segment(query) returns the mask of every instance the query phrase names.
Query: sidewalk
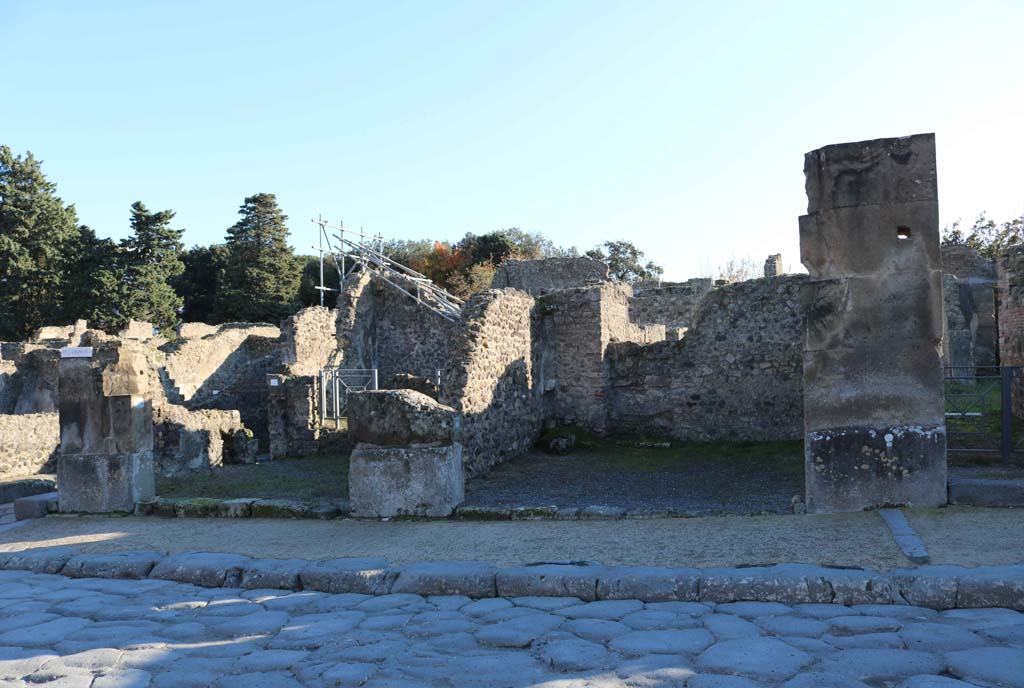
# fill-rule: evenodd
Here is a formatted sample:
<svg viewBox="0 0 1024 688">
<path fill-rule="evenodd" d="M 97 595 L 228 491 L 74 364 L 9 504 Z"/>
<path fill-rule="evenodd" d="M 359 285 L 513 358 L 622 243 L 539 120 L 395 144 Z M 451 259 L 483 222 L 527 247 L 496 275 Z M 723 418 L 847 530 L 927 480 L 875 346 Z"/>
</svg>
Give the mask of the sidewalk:
<svg viewBox="0 0 1024 688">
<path fill-rule="evenodd" d="M 0 552 L 68 544 L 85 553 L 136 550 L 231 552 L 261 558 L 297 558 L 315 560 L 343 557 L 379 556 L 397 564 L 426 561 L 480 560 L 504 566 L 541 561 L 591 560 L 610 565 L 682 566 L 699 567 L 753 565 L 786 562 L 885 569 L 909 566 L 877 512 L 855 514 L 745 517 L 729 516 L 685 519 L 485 522 L 431 521 L 382 522 L 347 520 L 320 521 L 265 519 L 164 519 L 153 517 L 93 517 L 52 516 L 0 533 Z M 932 563 L 970 566 L 1024 563 L 1024 510 L 950 507 L 936 510 L 906 511 L 907 517 L 932 555 Z"/>
</svg>

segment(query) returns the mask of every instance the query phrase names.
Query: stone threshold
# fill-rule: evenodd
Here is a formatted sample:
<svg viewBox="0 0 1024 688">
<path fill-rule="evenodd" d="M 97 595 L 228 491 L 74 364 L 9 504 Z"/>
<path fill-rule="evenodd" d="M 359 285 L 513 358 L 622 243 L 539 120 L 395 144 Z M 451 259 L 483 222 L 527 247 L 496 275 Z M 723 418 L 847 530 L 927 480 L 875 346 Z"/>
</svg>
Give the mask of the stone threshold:
<svg viewBox="0 0 1024 688">
<path fill-rule="evenodd" d="M 21 570 L 79 578 L 141 579 L 150 578 L 214 587 L 370 594 L 464 595 L 473 598 L 508 597 L 574 597 L 585 601 L 635 599 L 646 602 L 675 601 L 726 603 L 744 601 L 785 603 L 910 605 L 938 609 L 1000 607 L 1024 611 L 1024 564 L 970 568 L 946 565 L 894 570 L 883 573 L 869 569 L 835 568 L 802 564 L 725 568 L 686 568 L 607 566 L 594 562 L 542 562 L 505 568 L 478 561 L 432 562 L 393 566 L 381 558 L 349 558 L 315 561 L 296 559 L 254 559 L 243 555 L 222 553 L 133 551 L 109 553 L 81 553 L 70 547 L 47 547 L 0 553 L 0 569 Z"/>
<path fill-rule="evenodd" d="M 158 498 L 137 503 L 133 513 L 140 516 L 237 518 L 300 518 L 327 519 L 352 517 L 348 502 L 343 500 L 326 504 L 310 504 L 295 500 L 247 498 L 229 499 L 205 498 Z M 601 505 L 592 505 L 581 507 L 560 507 L 552 505 L 528 506 L 491 506 L 467 504 L 457 507 L 450 519 L 471 521 L 562 520 L 687 518 L 738 514 L 663 510 L 630 510 L 620 507 Z M 445 517 L 397 516 L 387 520 L 446 520 Z M 751 515 L 782 515 L 775 512 L 759 512 Z"/>
</svg>

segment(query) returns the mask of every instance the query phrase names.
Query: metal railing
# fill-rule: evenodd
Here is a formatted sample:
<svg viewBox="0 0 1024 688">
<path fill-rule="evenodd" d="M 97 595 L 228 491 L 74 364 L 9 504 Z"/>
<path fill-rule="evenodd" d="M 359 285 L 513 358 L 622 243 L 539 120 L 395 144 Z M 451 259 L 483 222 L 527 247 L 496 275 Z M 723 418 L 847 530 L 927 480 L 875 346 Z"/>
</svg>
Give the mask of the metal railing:
<svg viewBox="0 0 1024 688">
<path fill-rule="evenodd" d="M 1006 462 L 1013 454 L 1024 451 L 1024 432 L 1020 431 L 1021 421 L 1014 417 L 1014 400 L 1024 411 L 1024 386 L 1021 366 L 1000 366 L 972 367 L 959 366 L 945 368 L 945 414 L 948 450 L 952 453 L 997 455 Z"/>
<path fill-rule="evenodd" d="M 318 415 L 321 426 L 328 422 L 332 422 L 337 426 L 338 422 L 346 417 L 347 405 L 347 394 L 352 391 L 378 390 L 378 369 L 350 369 L 334 367 L 321 370 L 319 376 Z"/>
</svg>

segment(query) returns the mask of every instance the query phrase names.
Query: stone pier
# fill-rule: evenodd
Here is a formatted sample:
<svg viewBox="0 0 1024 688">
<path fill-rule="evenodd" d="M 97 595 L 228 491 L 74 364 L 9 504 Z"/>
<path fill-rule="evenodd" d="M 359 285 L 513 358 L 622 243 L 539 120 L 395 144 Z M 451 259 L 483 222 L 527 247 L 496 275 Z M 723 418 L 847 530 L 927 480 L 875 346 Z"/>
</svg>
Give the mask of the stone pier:
<svg viewBox="0 0 1024 688">
<path fill-rule="evenodd" d="M 934 134 L 828 146 L 804 156 L 808 213 L 800 218 L 801 259 L 813 279 L 806 285 L 807 327 L 804 360 L 804 398 L 807 508 L 812 512 L 853 511 L 888 505 L 935 506 L 946 503 L 946 447 L 941 354 L 943 311 Z"/>
<path fill-rule="evenodd" d="M 59 416 L 61 441 L 57 466 L 60 510 L 64 512 L 131 512 L 138 501 L 154 498 L 153 429 L 149 368 L 145 354 L 128 344 L 104 344 L 97 347 L 64 348 L 58 368 L 59 382 Z"/>
</svg>

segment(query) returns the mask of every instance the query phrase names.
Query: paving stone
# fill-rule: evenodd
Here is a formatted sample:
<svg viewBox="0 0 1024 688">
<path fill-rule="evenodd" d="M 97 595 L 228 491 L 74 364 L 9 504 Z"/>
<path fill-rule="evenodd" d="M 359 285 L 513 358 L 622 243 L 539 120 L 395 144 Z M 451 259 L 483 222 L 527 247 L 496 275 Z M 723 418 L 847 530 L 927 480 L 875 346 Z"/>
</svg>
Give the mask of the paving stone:
<svg viewBox="0 0 1024 688">
<path fill-rule="evenodd" d="M 646 610 L 669 611 L 674 613 L 695 616 L 702 616 L 711 613 L 715 607 L 714 603 L 694 602 L 672 601 L 668 602 L 658 602 L 645 604 Z"/>
<path fill-rule="evenodd" d="M 213 631 L 219 635 L 231 637 L 256 635 L 274 633 L 278 631 L 288 620 L 289 616 L 285 612 L 259 611 L 252 614 L 218 623 L 213 626 Z"/>
<path fill-rule="evenodd" d="M 908 604 L 937 610 L 957 607 L 957 594 L 960 576 L 969 571 L 961 566 L 927 566 L 910 569 L 896 569 L 888 572 L 895 593 Z"/>
<path fill-rule="evenodd" d="M 893 604 L 873 604 L 869 605 L 853 605 L 852 609 L 864 615 L 871 615 L 890 618 L 897 618 L 911 620 L 930 620 L 938 617 L 938 612 L 932 609 L 916 606 Z"/>
<path fill-rule="evenodd" d="M 482 562 L 463 561 L 457 562 L 424 563 L 405 566 L 400 569 L 391 589 L 393 593 L 412 593 L 422 595 L 463 595 L 473 598 L 487 598 L 496 596 L 496 586 L 495 579 L 497 568 L 490 564 Z"/>
<path fill-rule="evenodd" d="M 1024 610 L 1024 564 L 1014 566 L 1004 566 L 982 567 L 970 570 L 960 577 L 957 599 L 957 607 L 997 607 Z"/>
<path fill-rule="evenodd" d="M 17 629 L 29 626 L 33 626 L 39 624 L 59 618 L 59 614 L 40 612 L 21 614 L 6 618 L 0 618 L 0 634 Z M 4 608 L 5 613 L 8 608 Z"/>
<path fill-rule="evenodd" d="M 562 617 L 546 613 L 539 612 L 532 614 L 484 626 L 475 632 L 474 637 L 481 643 L 492 646 L 513 648 L 526 647 L 530 645 L 539 638 L 558 627 L 566 620 Z"/>
<path fill-rule="evenodd" d="M 194 584 L 207 587 L 218 587 L 235 586 L 241 580 L 242 568 L 252 560 L 242 555 L 193 552 L 184 552 L 171 555 L 158 562 L 149 575 L 154 578 Z"/>
<path fill-rule="evenodd" d="M 749 638 L 722 641 L 713 645 L 697 657 L 697 667 L 716 672 L 736 674 L 760 680 L 779 680 L 787 678 L 814 659 L 811 656 L 776 639 L 768 638 Z"/>
<path fill-rule="evenodd" d="M 724 603 L 735 601 L 782 602 L 790 604 L 831 601 L 832 589 L 824 583 L 822 568 L 813 566 L 788 564 L 768 567 L 714 568 L 705 569 L 700 572 L 700 600 Z"/>
<path fill-rule="evenodd" d="M 585 640 L 605 643 L 617 637 L 633 631 L 630 627 L 620 622 L 602 619 L 576 619 L 563 624 L 562 629 Z"/>
<path fill-rule="evenodd" d="M 379 558 L 340 558 L 308 565 L 300 570 L 299 577 L 302 589 L 331 593 L 355 593 L 371 595 L 385 593 L 394 577 L 389 574 L 387 561 Z"/>
<path fill-rule="evenodd" d="M 363 613 L 350 611 L 324 615 L 311 615 L 307 617 L 293 617 L 278 633 L 270 642 L 270 646 L 276 649 L 311 649 L 319 647 L 336 634 L 344 633 L 353 629 L 364 619 Z"/>
<path fill-rule="evenodd" d="M 686 688 L 761 688 L 763 684 L 742 677 L 716 674 L 699 674 L 689 679 L 686 683 Z"/>
<path fill-rule="evenodd" d="M 820 619 L 826 619 L 843 616 L 849 616 L 859 614 L 848 606 L 835 604 L 802 604 L 794 606 L 794 611 L 799 614 L 813 618 Z"/>
<path fill-rule="evenodd" d="M 584 604 L 567 607 L 557 612 L 568 618 L 573 619 L 584 618 L 618 620 L 628 614 L 644 610 L 644 604 L 638 600 L 632 599 L 625 600 L 610 600 L 591 602 Z"/>
<path fill-rule="evenodd" d="M 540 652 L 541 659 L 551 665 L 555 670 L 564 672 L 573 671 L 580 671 L 600 668 L 606 665 L 609 660 L 609 654 L 603 645 L 579 639 L 572 640 L 561 640 L 547 643 Z"/>
<path fill-rule="evenodd" d="M 978 634 L 988 640 L 1000 643 L 1004 643 L 1016 646 L 1024 646 L 1024 625 L 1019 624 L 1003 626 L 989 627 L 977 630 Z"/>
<path fill-rule="evenodd" d="M 149 575 L 156 563 L 165 557 L 164 553 L 152 551 L 134 551 L 105 554 L 82 554 L 71 557 L 60 572 L 64 575 L 78 578 L 83 577 L 91 577 L 125 579 L 142 579 Z"/>
<path fill-rule="evenodd" d="M 647 609 L 623 616 L 621 622 L 634 630 L 654 630 L 676 628 L 698 627 L 702 625 L 701 618 L 682 614 L 666 610 Z"/>
<path fill-rule="evenodd" d="M 941 620 L 950 622 L 965 626 L 973 630 L 977 630 L 1010 625 L 1019 625 L 1024 624 L 1024 614 L 1010 609 L 1000 608 L 992 609 L 959 609 L 942 612 L 940 616 Z"/>
<path fill-rule="evenodd" d="M 176 669 L 172 671 L 159 672 L 153 675 L 152 684 L 153 688 L 208 688 L 214 685 L 218 676 L 212 672 L 203 670 Z"/>
<path fill-rule="evenodd" d="M 472 602 L 470 597 L 463 595 L 436 595 L 428 597 L 427 601 L 440 610 L 458 610 Z"/>
<path fill-rule="evenodd" d="M 971 684 L 960 680 L 944 676 L 926 675 L 919 675 L 905 679 L 898 684 L 895 688 L 975 688 L 975 684 Z"/>
<path fill-rule="evenodd" d="M 650 654 L 694 654 L 703 650 L 713 643 L 715 639 L 706 629 L 683 629 L 677 630 L 634 631 L 618 637 L 609 643 L 610 648 L 626 656 L 638 657 Z"/>
<path fill-rule="evenodd" d="M 743 601 L 716 605 L 715 612 L 721 614 L 732 614 L 747 618 L 788 614 L 793 612 L 792 607 L 775 602 Z"/>
<path fill-rule="evenodd" d="M 848 677 L 838 676 L 817 672 L 803 672 L 782 684 L 779 688 L 870 688 L 868 685 L 856 679 Z"/>
<path fill-rule="evenodd" d="M 260 602 L 267 610 L 293 612 L 310 606 L 328 597 L 327 594 L 315 591 L 300 591 L 274 597 L 273 599 L 260 600 Z"/>
<path fill-rule="evenodd" d="M 756 625 L 766 632 L 776 636 L 796 636 L 819 637 L 825 633 L 830 627 L 828 623 L 813 619 L 808 619 L 793 615 L 781 615 L 759 620 Z"/>
<path fill-rule="evenodd" d="M 321 678 L 326 685 L 343 687 L 359 686 L 365 683 L 377 670 L 377 665 L 370 663 L 364 663 L 355 662 L 339 665 L 332 665 L 321 674 Z"/>
<path fill-rule="evenodd" d="M 517 606 L 526 607 L 546 611 L 552 611 L 574 605 L 584 604 L 581 599 L 573 597 L 540 597 L 530 596 L 528 597 L 519 597 L 511 598 L 510 602 Z"/>
<path fill-rule="evenodd" d="M 945 658 L 950 674 L 969 682 L 986 682 L 1010 688 L 1024 688 L 1024 654 L 1017 648 L 985 647 L 946 653 Z M 939 673 L 938 671 L 917 673 Z"/>
<path fill-rule="evenodd" d="M 780 636 L 779 640 L 791 646 L 815 656 L 821 656 L 833 651 L 834 647 L 822 639 L 797 636 Z"/>
<path fill-rule="evenodd" d="M 728 614 L 713 614 L 703 618 L 704 626 L 719 639 L 733 639 L 759 636 L 758 627 L 751 622 L 740 617 Z"/>
<path fill-rule="evenodd" d="M 454 633 L 471 632 L 476 630 L 477 624 L 466 616 L 458 612 L 438 611 L 432 611 L 419 614 L 415 617 L 402 629 L 405 634 L 412 637 L 443 635 Z"/>
<path fill-rule="evenodd" d="M 597 581 L 607 571 L 603 566 L 587 565 L 542 564 L 530 566 L 512 567 L 499 570 L 496 576 L 497 594 L 502 597 L 547 596 L 577 597 L 585 601 L 593 601 L 597 599 Z"/>
<path fill-rule="evenodd" d="M 944 664 L 938 655 L 914 650 L 892 649 L 853 649 L 839 651 L 822 659 L 820 665 L 822 672 L 851 677 L 867 682 L 898 679 L 920 674 L 939 674 L 944 668 Z"/>
<path fill-rule="evenodd" d="M 60 572 L 69 559 L 78 552 L 68 547 L 45 547 L 43 548 L 34 548 L 13 552 L 6 552 L 0 553 L 0 569 L 7 569 L 26 570 L 35 573 L 42 573 L 55 574 Z"/>
<path fill-rule="evenodd" d="M 475 601 L 461 608 L 460 611 L 465 614 L 472 617 L 481 617 L 496 611 L 507 609 L 511 609 L 514 605 L 508 600 L 500 598 L 492 598 Z"/>
<path fill-rule="evenodd" d="M 967 649 L 984 645 L 984 641 L 968 629 L 950 624 L 921 622 L 907 624 L 899 633 L 908 649 L 912 649 L 935 652 L 944 652 Z"/>
<path fill-rule="evenodd" d="M 0 635 L 0 645 L 6 645 L 22 647 L 38 647 L 52 645 L 63 640 L 66 636 L 87 626 L 92 623 L 89 619 L 71 617 L 62 617 L 9 631 Z"/>
<path fill-rule="evenodd" d="M 866 633 L 843 636 L 825 635 L 822 640 L 839 649 L 903 649 L 905 644 L 901 636 L 893 632 L 882 632 L 878 633 Z"/>
<path fill-rule="evenodd" d="M 360 629 L 375 631 L 383 631 L 396 630 L 406 627 L 412 618 L 412 614 L 404 613 L 388 613 L 385 614 L 368 617 L 358 625 Z"/>
<path fill-rule="evenodd" d="M 127 669 L 111 671 L 95 678 L 92 684 L 92 688 L 146 688 L 151 685 L 152 676 L 149 672 L 138 669 Z"/>
<path fill-rule="evenodd" d="M 865 633 L 896 632 L 904 625 L 901 620 L 889 617 L 867 616 L 861 615 L 859 616 L 835 617 L 829 620 L 833 634 L 840 635 L 844 634 Z"/>
<path fill-rule="evenodd" d="M 302 688 L 302 684 L 289 674 L 277 672 L 278 673 L 252 673 L 220 677 L 216 684 L 220 688 Z"/>
</svg>

